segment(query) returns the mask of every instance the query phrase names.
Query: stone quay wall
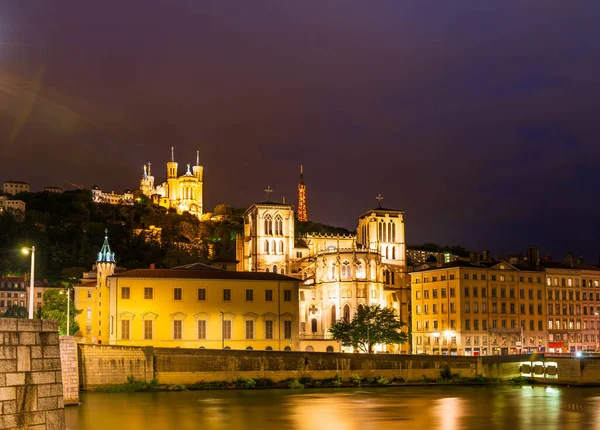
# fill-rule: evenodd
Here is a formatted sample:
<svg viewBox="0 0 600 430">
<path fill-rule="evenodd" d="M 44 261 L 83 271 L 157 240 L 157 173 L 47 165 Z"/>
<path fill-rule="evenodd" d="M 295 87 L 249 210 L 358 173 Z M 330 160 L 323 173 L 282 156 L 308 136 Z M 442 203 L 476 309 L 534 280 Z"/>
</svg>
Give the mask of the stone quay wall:
<svg viewBox="0 0 600 430">
<path fill-rule="evenodd" d="M 59 345 L 60 349 L 60 356 L 62 368 L 63 398 L 66 405 L 79 404 L 79 385 L 78 362 L 78 357 L 77 346 L 73 336 L 60 336 L 60 341 Z"/>
<path fill-rule="evenodd" d="M 65 429 L 65 423 L 59 339 L 56 321 L 17 319 L 0 319 L 0 429 L 22 429 L 26 428 L 44 430 Z"/>
<path fill-rule="evenodd" d="M 79 344 L 80 387 L 85 390 L 100 386 L 126 383 L 129 376 L 141 381 L 149 382 L 154 378 L 161 384 L 192 384 L 202 381 L 207 382 L 228 380 L 233 381 L 239 378 L 268 378 L 276 382 L 291 378 L 309 377 L 315 379 L 333 378 L 336 374 L 344 378 L 356 375 L 369 378 L 382 376 L 388 379 L 402 378 L 408 381 L 419 381 L 424 377 L 439 380 L 441 367 L 448 365 L 453 373 L 458 373 L 464 377 L 473 377 L 484 372 L 481 357 L 400 355 L 396 354 L 360 354 L 268 351 L 208 350 Z"/>
<path fill-rule="evenodd" d="M 139 347 L 104 345 L 78 344 L 79 386 L 83 389 L 105 385 L 112 385 L 125 383 L 130 376 L 140 381 L 149 382 L 154 378 L 154 356 L 151 347 Z"/>
</svg>

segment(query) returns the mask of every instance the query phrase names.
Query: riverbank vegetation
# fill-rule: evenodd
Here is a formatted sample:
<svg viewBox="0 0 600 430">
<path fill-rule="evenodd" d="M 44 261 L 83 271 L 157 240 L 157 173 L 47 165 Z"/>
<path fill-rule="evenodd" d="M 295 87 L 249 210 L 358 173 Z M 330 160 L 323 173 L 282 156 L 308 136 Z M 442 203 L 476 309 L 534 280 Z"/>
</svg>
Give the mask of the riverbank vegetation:
<svg viewBox="0 0 600 430">
<path fill-rule="evenodd" d="M 440 379 L 432 379 L 424 376 L 418 381 L 406 381 L 402 378 L 394 378 L 389 380 L 383 376 L 376 376 L 369 378 L 354 374 L 344 380 L 339 374 L 332 378 L 316 379 L 306 377 L 298 379 L 291 378 L 277 382 L 267 378 L 239 378 L 233 382 L 227 380 L 206 382 L 202 381 L 187 385 L 179 384 L 174 385 L 160 384 L 155 378 L 149 382 L 138 381 L 132 376 L 128 377 L 128 383 L 98 387 L 92 391 L 109 393 L 124 392 L 171 391 L 205 390 L 216 389 L 287 389 L 361 387 L 417 386 L 428 385 L 522 385 L 532 383 L 527 378 L 519 377 L 505 380 L 490 378 L 480 375 L 473 377 L 463 377 L 458 374 L 452 374 L 446 366 L 440 370 Z"/>
</svg>

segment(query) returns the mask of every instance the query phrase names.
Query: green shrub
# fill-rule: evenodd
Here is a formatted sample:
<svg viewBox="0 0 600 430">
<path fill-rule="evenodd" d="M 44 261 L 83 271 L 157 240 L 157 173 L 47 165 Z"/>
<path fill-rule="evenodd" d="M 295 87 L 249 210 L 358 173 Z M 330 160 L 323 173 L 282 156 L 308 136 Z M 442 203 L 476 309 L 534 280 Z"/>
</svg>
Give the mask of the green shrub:
<svg viewBox="0 0 600 430">
<path fill-rule="evenodd" d="M 337 374 L 336 374 L 333 380 L 333 384 L 334 386 L 339 388 L 340 387 L 343 385 L 342 380 L 342 378 Z"/>
<path fill-rule="evenodd" d="M 359 387 L 361 386 L 362 378 L 358 375 L 354 374 L 356 375 L 351 375 L 349 379 L 351 383 L 355 386 Z"/>
<path fill-rule="evenodd" d="M 133 375 L 129 375 L 127 378 L 127 383 L 132 384 L 134 384 L 136 381 Z"/>
<path fill-rule="evenodd" d="M 245 381 L 244 386 L 244 388 L 248 389 L 252 389 L 256 388 L 257 384 L 255 380 L 251 378 L 249 378 Z"/>
<path fill-rule="evenodd" d="M 304 377 L 299 380 L 299 382 L 305 387 L 309 387 L 313 386 L 314 382 L 314 381 L 312 378 L 308 377 Z"/>
<path fill-rule="evenodd" d="M 304 385 L 300 383 L 297 379 L 293 379 L 288 383 L 288 387 L 292 389 L 303 389 L 304 387 Z"/>
<path fill-rule="evenodd" d="M 440 370 L 440 375 L 442 380 L 447 380 L 452 379 L 453 376 L 449 365 L 444 365 Z"/>
<path fill-rule="evenodd" d="M 421 379 L 421 382 L 426 383 L 434 382 L 430 379 L 430 378 L 424 375 L 423 375 Z"/>
<path fill-rule="evenodd" d="M 377 379 L 377 385 L 382 386 L 384 386 L 389 385 L 389 382 L 385 377 L 381 376 Z"/>
<path fill-rule="evenodd" d="M 259 387 L 269 387 L 273 386 L 273 382 L 271 379 L 267 378 L 259 378 L 255 380 L 256 382 L 256 386 Z"/>
</svg>

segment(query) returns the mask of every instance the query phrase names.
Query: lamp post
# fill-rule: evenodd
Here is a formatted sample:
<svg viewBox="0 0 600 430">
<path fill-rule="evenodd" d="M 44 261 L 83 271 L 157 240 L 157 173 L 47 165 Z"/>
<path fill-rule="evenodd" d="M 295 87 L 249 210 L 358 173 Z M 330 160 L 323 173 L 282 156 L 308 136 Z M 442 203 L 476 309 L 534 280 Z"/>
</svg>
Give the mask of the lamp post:
<svg viewBox="0 0 600 430">
<path fill-rule="evenodd" d="M 595 312 L 594 315 L 595 315 L 599 318 L 598 319 L 596 323 L 598 326 L 598 335 L 596 339 L 596 343 L 598 346 L 596 349 L 596 351 L 600 350 L 600 312 Z"/>
<path fill-rule="evenodd" d="M 34 289 L 34 275 L 35 253 L 35 245 L 30 248 L 25 247 L 20 251 L 25 255 L 31 254 L 30 282 L 29 301 L 29 319 L 33 319 L 33 315 Z"/>
<path fill-rule="evenodd" d="M 69 336 L 70 330 L 70 290 L 68 286 L 65 290 L 66 290 L 67 302 L 67 311 L 66 330 L 66 335 Z M 59 293 L 63 294 L 63 290 Z"/>
<path fill-rule="evenodd" d="M 222 349 L 224 349 L 224 328 L 224 312 L 222 311 L 220 312 L 221 318 L 221 333 Z"/>
</svg>

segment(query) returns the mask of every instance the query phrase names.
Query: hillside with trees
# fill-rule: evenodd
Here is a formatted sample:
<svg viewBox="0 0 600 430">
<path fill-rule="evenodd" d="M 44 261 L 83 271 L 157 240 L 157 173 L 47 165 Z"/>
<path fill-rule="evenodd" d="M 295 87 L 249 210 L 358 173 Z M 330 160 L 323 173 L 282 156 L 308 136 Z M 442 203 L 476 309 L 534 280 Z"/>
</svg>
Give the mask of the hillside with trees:
<svg viewBox="0 0 600 430">
<path fill-rule="evenodd" d="M 242 233 L 245 209 L 219 205 L 215 208 L 213 220 L 200 222 L 197 218 L 187 213 L 180 214 L 154 204 L 144 196 L 137 198 L 134 205 L 117 205 L 94 203 L 90 190 L 74 190 L 61 193 L 21 193 L 14 197 L 27 203 L 27 211 L 23 213 L 0 212 L 0 275 L 17 275 L 29 272 L 30 258 L 21 254 L 20 249 L 24 246 L 36 246 L 36 279 L 46 278 L 52 283 L 80 278 L 82 272 L 90 269 L 97 257 L 107 228 L 111 248 L 115 252 L 118 265 L 129 269 L 147 267 L 153 262 L 157 268 L 169 268 L 179 265 L 197 262 L 207 263 L 211 260 L 235 260 L 235 246 L 236 234 Z M 345 229 L 310 222 L 296 224 L 296 235 L 308 232 L 331 233 L 348 233 Z M 148 235 L 151 225 L 160 229 L 160 239 Z"/>
</svg>

